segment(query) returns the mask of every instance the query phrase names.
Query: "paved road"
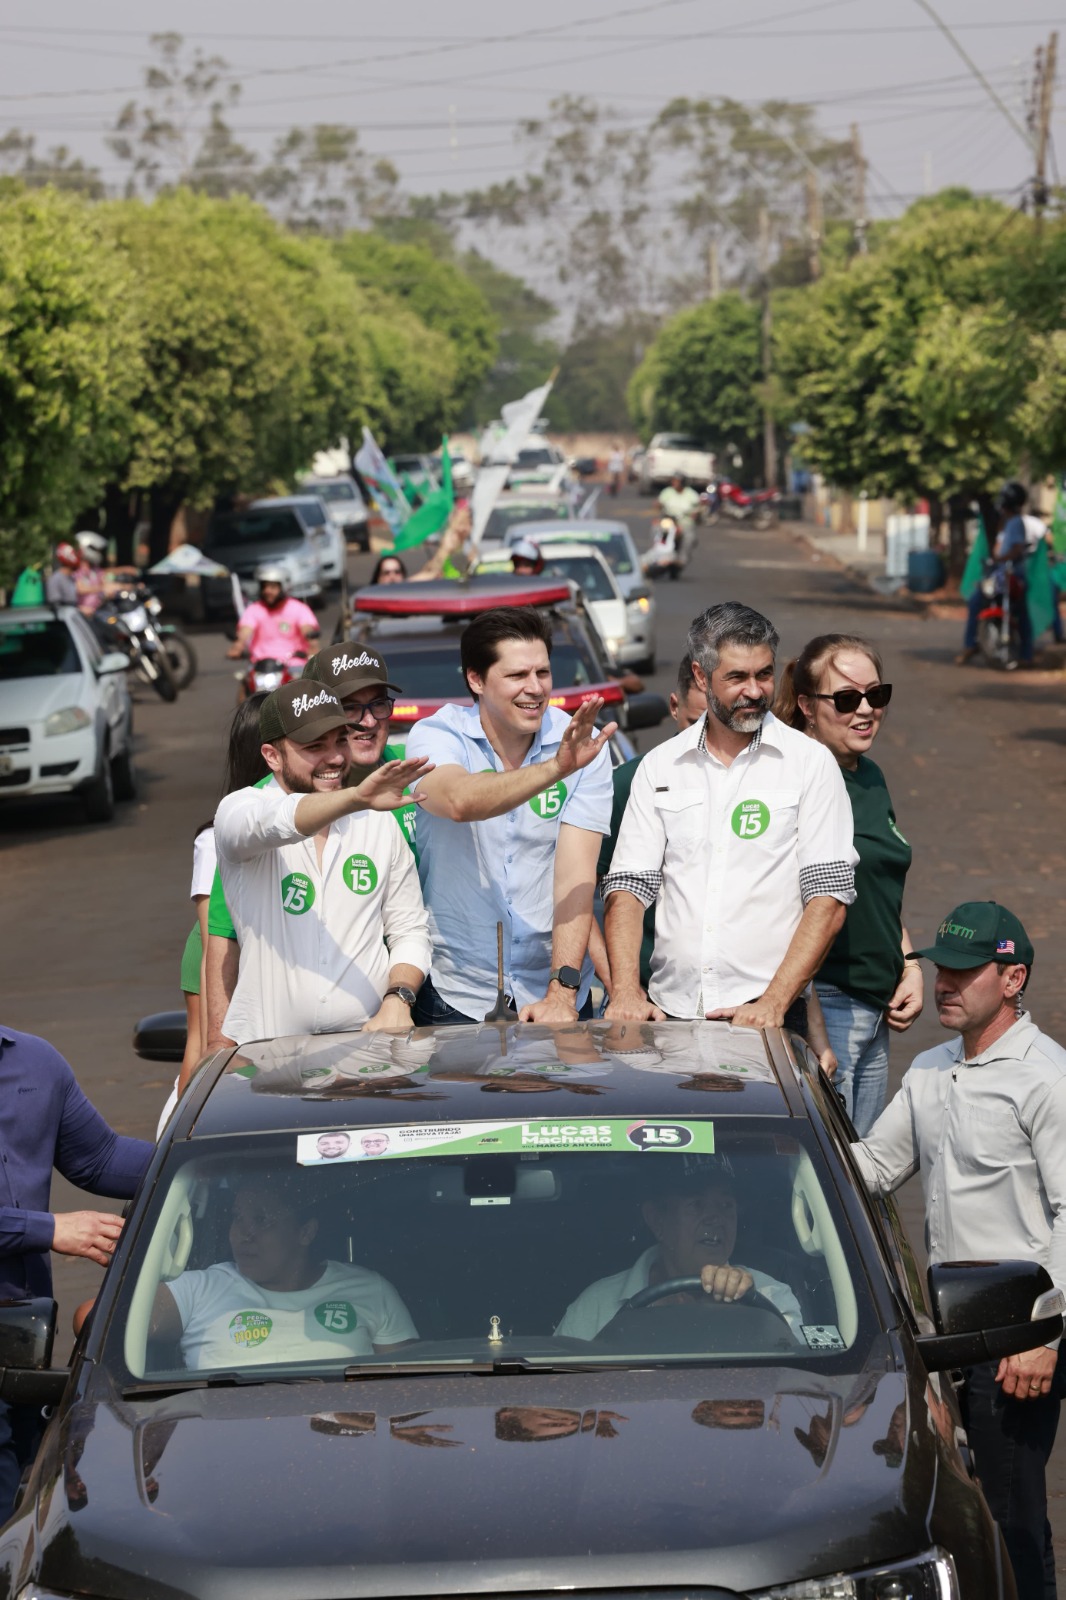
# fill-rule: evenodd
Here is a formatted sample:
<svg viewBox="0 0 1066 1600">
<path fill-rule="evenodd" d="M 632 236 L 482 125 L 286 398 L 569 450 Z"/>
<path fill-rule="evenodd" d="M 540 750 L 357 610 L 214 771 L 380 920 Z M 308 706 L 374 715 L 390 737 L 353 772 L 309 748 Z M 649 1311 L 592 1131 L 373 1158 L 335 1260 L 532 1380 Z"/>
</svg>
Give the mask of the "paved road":
<svg viewBox="0 0 1066 1600">
<path fill-rule="evenodd" d="M 899 823 L 916 850 L 906 909 L 912 936 L 928 942 L 945 912 L 964 898 L 1001 898 L 1020 914 L 1037 946 L 1037 963 L 1029 995 L 1036 1020 L 1050 1034 L 1066 1040 L 1066 903 L 1058 885 L 1066 870 L 1061 824 L 1066 757 L 1066 700 L 1059 675 L 1042 673 L 1014 679 L 952 665 L 959 627 L 893 608 L 815 557 L 789 531 L 706 530 L 684 581 L 658 585 L 660 670 L 648 685 L 668 693 L 691 616 L 716 599 L 740 598 L 773 617 L 789 655 L 817 632 L 844 629 L 862 632 L 881 647 L 896 692 L 876 751 L 895 801 Z M 111 827 L 87 828 L 70 809 L 0 814 L 0 869 L 4 873 L 6 1022 L 47 1036 L 69 1057 L 89 1095 L 121 1131 L 150 1136 L 169 1086 L 167 1070 L 138 1061 L 130 1049 L 131 1024 L 140 1014 L 179 1005 L 178 962 L 191 919 L 187 899 L 193 835 L 216 805 L 234 681 L 219 633 L 199 636 L 201 676 L 173 707 L 140 693 L 136 720 L 143 795 Z M 63 1316 L 95 1286 L 95 1268 L 59 1261 L 56 1275 Z M 940 1038 L 936 1017 L 925 1016 L 893 1049 L 894 1083 L 913 1053 Z M 650 503 L 627 498 L 619 503 L 644 548 L 649 538 Z M 1066 1566 L 1066 1474 L 1054 1472 L 1059 1545 Z M 904 1204 L 913 1237 L 920 1241 L 920 1209 L 913 1184 Z M 370 557 L 352 557 L 353 580 L 369 576 Z M 77 1203 L 76 1193 L 57 1183 L 56 1207 Z M 670 723 L 645 743 L 673 732 Z"/>
</svg>

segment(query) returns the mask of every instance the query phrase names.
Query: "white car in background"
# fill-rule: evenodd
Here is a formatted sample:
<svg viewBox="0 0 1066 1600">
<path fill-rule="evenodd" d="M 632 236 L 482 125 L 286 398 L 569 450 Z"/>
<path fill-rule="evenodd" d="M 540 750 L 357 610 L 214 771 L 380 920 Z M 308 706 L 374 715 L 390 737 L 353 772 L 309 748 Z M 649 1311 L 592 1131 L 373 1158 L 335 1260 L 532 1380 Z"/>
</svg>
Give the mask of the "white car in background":
<svg viewBox="0 0 1066 1600">
<path fill-rule="evenodd" d="M 330 478 L 314 477 L 304 479 L 300 486 L 304 493 L 317 496 L 323 501 L 329 519 L 340 531 L 346 541 L 352 543 L 365 552 L 370 550 L 369 511 L 358 486 L 350 475 L 342 474 Z"/>
<path fill-rule="evenodd" d="M 111 821 L 117 800 L 132 800 L 137 792 L 132 753 L 132 711 L 125 675 L 130 662 L 122 652 L 104 652 L 90 627 L 74 607 L 46 606 L 0 610 L 0 800 L 16 801 L 76 793 L 90 822 Z"/>
<path fill-rule="evenodd" d="M 639 493 L 649 495 L 671 483 L 674 477 L 680 475 L 687 485 L 703 490 L 715 475 L 715 456 L 699 438 L 682 434 L 658 433 L 651 439 L 640 465 L 638 481 Z"/>
<path fill-rule="evenodd" d="M 251 510 L 270 508 L 290 510 L 297 517 L 316 553 L 322 586 L 335 588 L 340 586 L 347 562 L 347 543 L 343 528 L 330 517 L 326 503 L 317 493 L 292 496 L 263 498 L 252 502 Z"/>
<path fill-rule="evenodd" d="M 620 660 L 639 671 L 654 671 L 656 650 L 656 609 L 654 596 L 646 581 L 631 530 L 624 522 L 604 519 L 583 519 L 579 517 L 530 523 L 509 528 L 504 538 L 510 546 L 520 538 L 527 538 L 546 549 L 561 542 L 587 545 L 598 551 L 610 568 L 625 601 L 627 613 L 627 639 Z"/>
<path fill-rule="evenodd" d="M 575 542 L 554 542 L 544 547 L 545 576 L 563 578 L 576 586 L 589 617 L 599 634 L 611 667 L 615 669 L 628 664 L 627 611 L 624 598 L 604 558 L 591 545 Z M 510 546 L 483 547 L 478 573 L 512 570 Z"/>
</svg>

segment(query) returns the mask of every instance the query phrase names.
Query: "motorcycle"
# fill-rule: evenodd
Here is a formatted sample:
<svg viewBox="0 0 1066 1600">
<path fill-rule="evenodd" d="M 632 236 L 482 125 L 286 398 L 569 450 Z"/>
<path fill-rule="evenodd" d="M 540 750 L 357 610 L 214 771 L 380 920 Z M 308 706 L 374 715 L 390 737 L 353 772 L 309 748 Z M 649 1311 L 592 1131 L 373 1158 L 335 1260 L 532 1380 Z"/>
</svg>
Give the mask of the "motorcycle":
<svg viewBox="0 0 1066 1600">
<path fill-rule="evenodd" d="M 306 654 L 297 654 L 286 661 L 265 657 L 252 662 L 247 670 L 234 674 L 240 686 L 238 697 L 239 702 L 258 692 L 270 692 L 292 681 L 299 676 L 307 659 Z"/>
<path fill-rule="evenodd" d="M 653 581 L 665 577 L 675 581 L 679 579 L 685 564 L 682 531 L 674 518 L 665 515 L 656 526 L 654 542 L 642 559 L 642 567 L 645 576 Z"/>
<path fill-rule="evenodd" d="M 1020 657 L 1020 637 L 1017 619 L 1021 608 L 1027 603 L 1025 587 L 1021 580 L 1002 563 L 989 559 L 985 564 L 980 586 L 984 603 L 978 614 L 977 647 L 986 664 L 1009 671 L 1016 670 Z"/>
<path fill-rule="evenodd" d="M 134 670 L 142 680 L 152 686 L 163 700 L 170 703 L 176 700 L 178 691 L 170 656 L 154 619 L 160 604 L 142 588 L 131 587 L 117 590 L 105 600 L 95 615 L 110 648 L 117 648 L 127 655 Z"/>
<path fill-rule="evenodd" d="M 750 523 L 754 528 L 762 530 L 771 526 L 776 518 L 780 492 L 776 489 L 745 491 L 730 480 L 724 478 L 710 482 L 700 497 L 703 520 L 711 527 L 723 519 Z"/>
</svg>

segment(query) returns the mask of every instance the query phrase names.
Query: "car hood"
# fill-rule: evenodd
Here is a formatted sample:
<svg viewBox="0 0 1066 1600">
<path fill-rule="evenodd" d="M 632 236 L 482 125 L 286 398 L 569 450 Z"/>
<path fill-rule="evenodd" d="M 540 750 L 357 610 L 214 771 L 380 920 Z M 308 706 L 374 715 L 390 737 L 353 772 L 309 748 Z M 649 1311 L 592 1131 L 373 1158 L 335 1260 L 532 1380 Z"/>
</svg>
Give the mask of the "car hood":
<svg viewBox="0 0 1066 1600">
<path fill-rule="evenodd" d="M 85 698 L 84 674 L 68 673 L 57 676 L 20 679 L 0 684 L 0 721 L 5 727 L 42 721 L 54 711 L 83 703 Z"/>
<path fill-rule="evenodd" d="M 908 1438 L 906 1381 L 897 1371 L 824 1379 L 795 1369 L 691 1370 L 554 1376 L 454 1376 L 190 1391 L 151 1401 L 80 1401 L 50 1429 L 22 1511 L 0 1544 L 0 1565 L 16 1578 L 23 1558 L 12 1554 L 21 1524 L 28 1545 L 35 1508 L 42 1556 L 34 1576 L 44 1588 L 140 1600 L 153 1595 L 233 1596 L 430 1595 L 618 1584 L 707 1584 L 707 1552 L 714 1551 L 714 1584 L 737 1591 L 915 1552 L 923 1547 L 933 1448 L 923 1427 Z"/>
</svg>

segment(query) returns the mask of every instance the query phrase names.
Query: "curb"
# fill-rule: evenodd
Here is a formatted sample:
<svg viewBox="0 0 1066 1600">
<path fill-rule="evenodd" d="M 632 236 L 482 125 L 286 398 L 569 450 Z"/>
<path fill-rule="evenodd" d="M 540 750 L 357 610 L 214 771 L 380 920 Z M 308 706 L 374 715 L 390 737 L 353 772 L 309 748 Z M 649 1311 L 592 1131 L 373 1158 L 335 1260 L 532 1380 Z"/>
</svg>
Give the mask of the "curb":
<svg viewBox="0 0 1066 1600">
<path fill-rule="evenodd" d="M 779 523 L 778 526 L 789 534 L 793 541 L 804 546 L 810 554 L 850 577 L 854 582 L 879 599 L 886 608 L 913 613 L 928 614 L 928 608 L 920 599 L 904 589 L 894 592 L 884 592 L 876 586 L 869 573 L 849 564 L 821 546 L 818 540 L 802 525 Z"/>
</svg>

